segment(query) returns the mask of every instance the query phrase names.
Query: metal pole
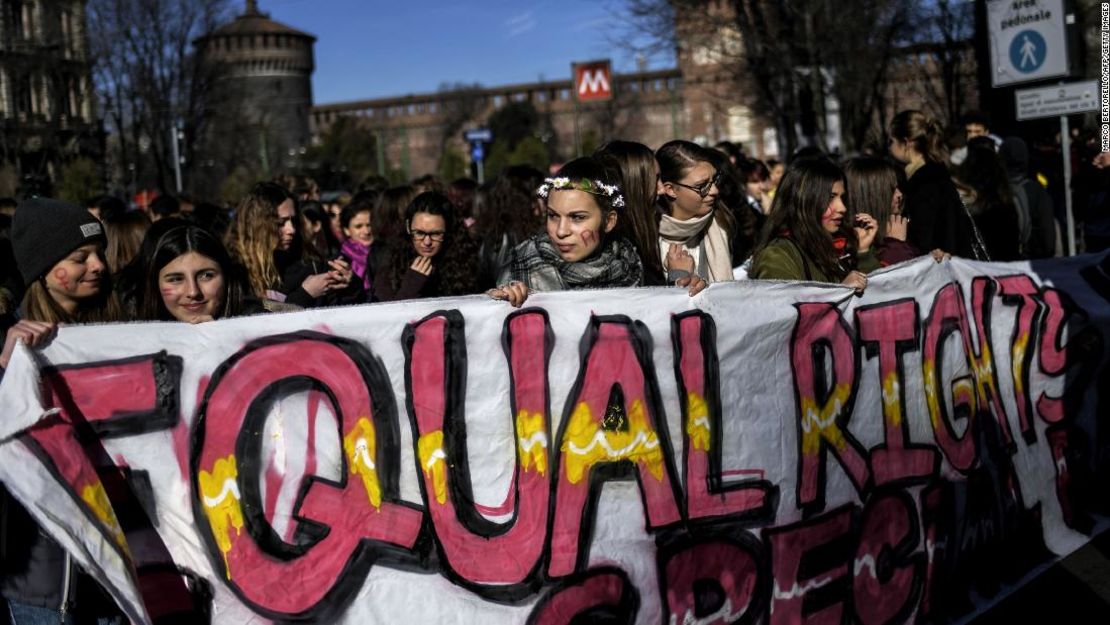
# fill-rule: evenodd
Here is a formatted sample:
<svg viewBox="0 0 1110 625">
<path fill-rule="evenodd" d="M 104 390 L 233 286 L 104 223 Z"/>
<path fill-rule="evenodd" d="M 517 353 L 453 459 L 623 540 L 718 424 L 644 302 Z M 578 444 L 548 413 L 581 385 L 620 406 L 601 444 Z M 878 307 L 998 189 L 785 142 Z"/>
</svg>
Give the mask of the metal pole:
<svg viewBox="0 0 1110 625">
<path fill-rule="evenodd" d="M 175 126 L 171 126 L 171 140 L 175 179 L 175 183 L 176 193 L 180 195 L 182 191 L 182 183 L 181 162 L 179 146 L 179 129 Z"/>
<path fill-rule="evenodd" d="M 480 184 L 484 184 L 484 161 L 479 159 L 476 163 L 477 167 L 477 182 Z"/>
<path fill-rule="evenodd" d="M 1067 252 L 1069 256 L 1074 256 L 1076 252 L 1075 230 L 1071 186 L 1072 172 L 1070 158 L 1070 133 L 1067 115 L 1062 115 L 1060 119 L 1061 129 L 1061 143 L 1064 171 L 1064 188 L 1066 212 L 1067 246 Z"/>
</svg>

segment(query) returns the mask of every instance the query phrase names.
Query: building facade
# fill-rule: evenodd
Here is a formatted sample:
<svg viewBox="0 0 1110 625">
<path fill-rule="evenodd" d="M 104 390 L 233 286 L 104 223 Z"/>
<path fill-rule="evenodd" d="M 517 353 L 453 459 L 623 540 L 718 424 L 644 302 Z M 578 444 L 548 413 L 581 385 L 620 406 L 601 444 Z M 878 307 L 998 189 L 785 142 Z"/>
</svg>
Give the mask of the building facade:
<svg viewBox="0 0 1110 625">
<path fill-rule="evenodd" d="M 103 135 L 97 122 L 88 50 L 84 0 L 0 0 L 0 195 L 48 193 L 57 182 L 62 163 L 78 156 L 95 157 L 103 153 Z"/>
<path fill-rule="evenodd" d="M 617 137 L 642 141 L 650 145 L 659 145 L 675 137 L 683 136 L 686 120 L 681 101 L 682 75 L 674 69 L 612 76 L 613 99 L 607 102 L 575 103 L 571 80 L 539 82 L 488 88 L 478 88 L 315 106 L 312 112 L 312 131 L 317 137 L 341 116 L 352 116 L 376 135 L 389 166 L 412 176 L 435 172 L 444 150 L 464 150 L 461 128 L 480 125 L 497 110 L 512 102 L 530 102 L 543 119 L 550 120 L 545 141 L 556 141 L 564 158 L 573 157 L 577 119 L 579 142 L 589 146 Z M 466 119 L 458 120 L 460 111 Z"/>
</svg>

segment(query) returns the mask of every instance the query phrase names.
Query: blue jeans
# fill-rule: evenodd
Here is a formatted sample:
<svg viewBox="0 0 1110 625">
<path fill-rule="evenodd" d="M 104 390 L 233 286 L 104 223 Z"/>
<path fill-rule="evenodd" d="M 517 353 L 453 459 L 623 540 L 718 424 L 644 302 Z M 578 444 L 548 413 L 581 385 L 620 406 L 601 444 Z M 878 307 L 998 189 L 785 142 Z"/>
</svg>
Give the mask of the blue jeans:
<svg viewBox="0 0 1110 625">
<path fill-rule="evenodd" d="M 73 625 L 73 614 L 66 614 L 64 622 L 62 620 L 62 615 L 59 610 L 19 603 L 8 600 L 7 605 L 8 616 L 12 625 Z M 96 625 L 124 625 L 124 620 L 119 617 L 99 617 L 96 621 Z"/>
</svg>

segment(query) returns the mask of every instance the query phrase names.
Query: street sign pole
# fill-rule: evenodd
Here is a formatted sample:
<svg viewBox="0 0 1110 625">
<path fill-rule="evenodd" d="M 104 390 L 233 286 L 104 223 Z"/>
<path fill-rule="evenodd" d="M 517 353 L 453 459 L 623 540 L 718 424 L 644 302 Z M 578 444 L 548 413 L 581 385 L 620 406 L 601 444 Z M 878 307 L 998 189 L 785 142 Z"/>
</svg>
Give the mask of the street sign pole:
<svg viewBox="0 0 1110 625">
<path fill-rule="evenodd" d="M 171 128 L 171 137 L 172 153 L 174 168 L 176 193 L 180 195 L 183 187 L 182 184 L 181 159 L 180 155 L 179 142 L 181 139 L 181 133 L 175 123 Z"/>
<path fill-rule="evenodd" d="M 484 168 L 485 146 L 493 141 L 493 134 L 489 128 L 474 128 L 464 132 L 464 139 L 469 142 L 471 150 L 470 157 L 476 168 L 477 180 L 479 184 L 484 184 Z"/>
<path fill-rule="evenodd" d="M 1015 95 L 1016 118 L 1019 122 L 1033 119 L 1058 117 L 1060 121 L 1061 147 L 1064 176 L 1065 216 L 1066 239 L 1062 238 L 1066 246 L 1066 252 L 1068 256 L 1076 254 L 1075 228 L 1071 187 L 1072 174 L 1070 153 L 1071 145 L 1068 115 L 1094 112 L 1099 110 L 1099 83 L 1094 80 L 1067 83 L 1063 82 L 1056 85 L 1016 90 Z"/>
<path fill-rule="evenodd" d="M 1060 115 L 1061 137 L 1061 147 L 1063 159 L 1064 175 L 1064 190 L 1066 213 L 1067 245 L 1067 255 L 1073 257 L 1076 253 L 1075 228 L 1073 209 L 1073 201 L 1071 189 L 1072 172 L 1070 154 L 1070 132 L 1068 119 L 1066 115 Z"/>
<path fill-rule="evenodd" d="M 608 59 L 585 62 L 576 62 L 571 64 L 572 72 L 572 85 L 574 100 L 574 121 L 575 153 L 577 157 L 582 156 L 582 142 L 580 126 L 580 106 L 582 102 L 605 101 L 613 98 L 613 78 L 611 64 Z"/>
</svg>

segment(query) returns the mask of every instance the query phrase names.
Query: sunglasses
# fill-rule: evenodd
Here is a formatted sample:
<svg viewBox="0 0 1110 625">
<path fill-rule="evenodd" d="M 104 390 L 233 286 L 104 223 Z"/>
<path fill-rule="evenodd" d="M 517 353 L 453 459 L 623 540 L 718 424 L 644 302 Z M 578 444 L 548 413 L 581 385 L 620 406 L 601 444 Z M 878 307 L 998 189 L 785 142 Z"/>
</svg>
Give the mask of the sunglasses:
<svg viewBox="0 0 1110 625">
<path fill-rule="evenodd" d="M 710 192 L 712 188 L 718 184 L 722 176 L 722 172 L 718 171 L 711 178 L 701 185 L 694 186 L 676 182 L 672 182 L 671 184 L 689 189 L 698 194 L 700 198 L 704 199 Z"/>
</svg>

